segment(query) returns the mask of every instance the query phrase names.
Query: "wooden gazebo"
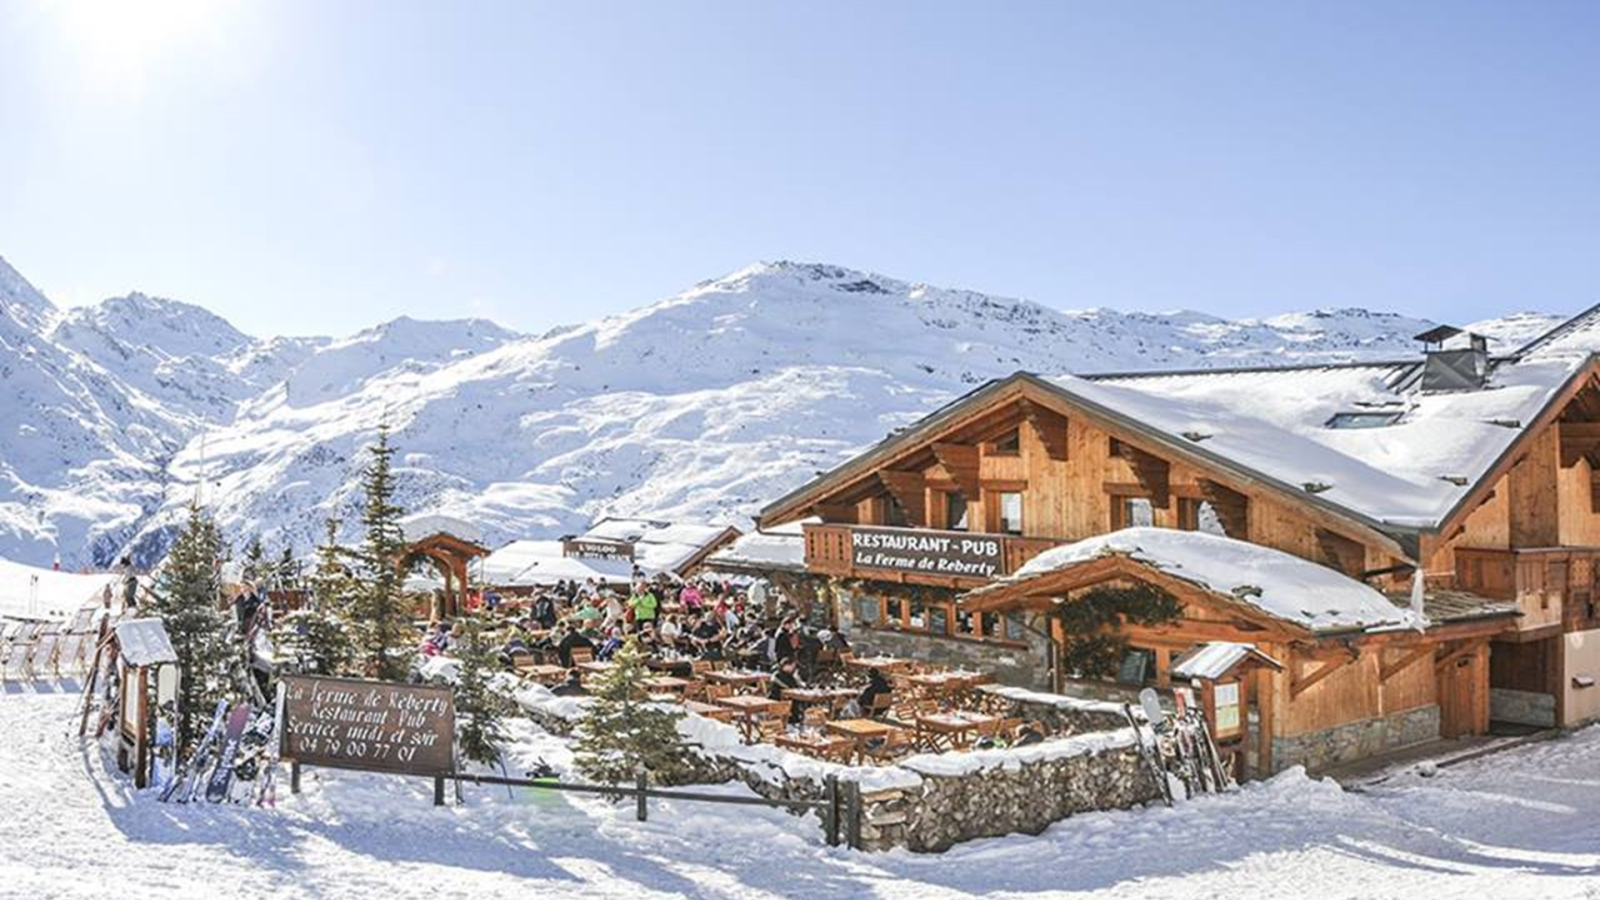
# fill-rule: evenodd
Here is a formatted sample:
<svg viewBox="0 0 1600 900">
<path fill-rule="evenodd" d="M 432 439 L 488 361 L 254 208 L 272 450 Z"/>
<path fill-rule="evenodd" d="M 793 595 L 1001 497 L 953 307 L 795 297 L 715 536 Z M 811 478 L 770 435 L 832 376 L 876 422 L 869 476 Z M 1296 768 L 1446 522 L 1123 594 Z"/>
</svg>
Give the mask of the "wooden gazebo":
<svg viewBox="0 0 1600 900">
<path fill-rule="evenodd" d="M 457 616 L 465 609 L 470 583 L 468 568 L 473 559 L 489 555 L 490 551 L 479 542 L 483 539 L 478 529 L 465 521 L 444 516 L 430 515 L 416 517 L 404 523 L 407 547 L 400 564 L 402 571 L 407 571 L 421 558 L 432 563 L 444 579 L 443 593 L 434 600 L 432 617 L 442 619 Z"/>
</svg>

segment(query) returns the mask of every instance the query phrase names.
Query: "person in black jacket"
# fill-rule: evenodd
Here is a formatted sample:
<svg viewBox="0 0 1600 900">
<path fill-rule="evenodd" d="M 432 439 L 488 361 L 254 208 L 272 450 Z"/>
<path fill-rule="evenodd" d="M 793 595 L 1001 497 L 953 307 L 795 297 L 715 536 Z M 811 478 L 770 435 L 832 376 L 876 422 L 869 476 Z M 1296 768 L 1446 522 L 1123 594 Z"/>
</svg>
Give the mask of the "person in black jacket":
<svg viewBox="0 0 1600 900">
<path fill-rule="evenodd" d="M 572 649 L 579 647 L 586 648 L 592 651 L 596 650 L 595 643 L 578 630 L 574 629 L 568 631 L 556 644 L 559 661 L 563 667 L 569 668 L 573 665 L 571 655 Z"/>
<path fill-rule="evenodd" d="M 538 623 L 540 627 L 546 630 L 553 628 L 558 618 L 555 601 L 548 593 L 541 593 L 534 601 L 531 611 L 531 618 Z"/>
<path fill-rule="evenodd" d="M 874 668 L 868 670 L 868 682 L 859 696 L 858 702 L 863 716 L 872 716 L 879 697 L 891 694 L 893 689 L 891 684 L 879 669 Z"/>
<path fill-rule="evenodd" d="M 774 671 L 768 686 L 768 698 L 775 701 L 784 699 L 784 690 L 799 689 L 806 686 L 798 671 L 796 660 L 792 657 L 781 661 Z M 800 703 L 791 704 L 789 720 L 791 724 L 801 722 L 803 709 Z"/>
</svg>

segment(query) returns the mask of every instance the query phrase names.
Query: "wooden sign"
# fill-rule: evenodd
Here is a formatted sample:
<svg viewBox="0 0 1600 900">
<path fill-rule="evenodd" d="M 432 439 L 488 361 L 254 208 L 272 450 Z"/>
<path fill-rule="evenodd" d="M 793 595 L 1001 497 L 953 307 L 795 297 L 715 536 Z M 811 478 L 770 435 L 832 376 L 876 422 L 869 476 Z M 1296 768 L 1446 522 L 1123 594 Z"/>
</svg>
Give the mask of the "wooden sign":
<svg viewBox="0 0 1600 900">
<path fill-rule="evenodd" d="M 453 772 L 454 704 L 450 688 L 317 676 L 284 676 L 285 697 L 283 758 L 306 765 L 431 776 Z"/>
<path fill-rule="evenodd" d="M 634 547 L 630 543 L 591 539 L 570 539 L 563 541 L 563 555 L 570 558 L 586 558 L 628 560 L 634 559 Z"/>
<path fill-rule="evenodd" d="M 855 567 L 951 576 L 994 577 L 1002 571 L 1003 551 L 1001 536 L 960 532 L 917 530 L 894 528 L 857 527 L 851 530 L 852 556 Z"/>
</svg>

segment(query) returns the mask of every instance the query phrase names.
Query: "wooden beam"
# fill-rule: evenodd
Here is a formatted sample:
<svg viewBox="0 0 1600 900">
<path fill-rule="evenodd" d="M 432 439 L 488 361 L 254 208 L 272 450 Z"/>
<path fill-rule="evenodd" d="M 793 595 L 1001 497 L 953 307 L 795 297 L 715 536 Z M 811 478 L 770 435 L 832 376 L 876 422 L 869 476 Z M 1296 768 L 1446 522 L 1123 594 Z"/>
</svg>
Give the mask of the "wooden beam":
<svg viewBox="0 0 1600 900">
<path fill-rule="evenodd" d="M 1430 643 L 1416 647 L 1405 653 L 1398 660 L 1380 665 L 1380 683 L 1386 682 L 1394 676 L 1424 657 L 1432 655 L 1435 651 L 1435 645 Z"/>
<path fill-rule="evenodd" d="M 910 524 L 919 527 L 926 527 L 927 523 L 925 480 L 920 472 L 907 472 L 884 469 L 876 473 L 884 488 L 903 508 Z"/>
<path fill-rule="evenodd" d="M 1168 461 L 1113 436 L 1110 440 L 1110 455 L 1128 460 L 1135 477 L 1145 488 L 1153 506 L 1164 509 L 1170 505 L 1170 465 Z"/>
<path fill-rule="evenodd" d="M 1067 461 L 1069 457 L 1069 422 L 1068 418 L 1048 408 L 1037 405 L 1025 399 L 1019 404 L 1023 417 L 1030 425 L 1050 458 L 1057 461 Z"/>
<path fill-rule="evenodd" d="M 1435 661 L 1435 670 L 1443 669 L 1464 656 L 1475 652 L 1480 648 L 1488 643 L 1487 639 L 1479 639 L 1464 640 L 1455 647 L 1449 650 Z"/>
<path fill-rule="evenodd" d="M 1248 517 L 1249 501 L 1247 496 L 1211 479 L 1198 479 L 1198 486 L 1202 499 L 1211 505 L 1225 534 L 1229 537 L 1242 540 L 1248 538 Z"/>
<path fill-rule="evenodd" d="M 1298 656 L 1291 666 L 1290 689 L 1290 699 L 1294 699 L 1319 682 L 1353 662 L 1359 656 L 1359 652 L 1350 652 L 1336 659 L 1324 660 L 1313 658 L 1308 661 L 1321 662 L 1321 666 L 1308 675 L 1304 673 L 1304 664 L 1307 660 Z"/>
<path fill-rule="evenodd" d="M 980 451 L 977 446 L 951 443 L 935 442 L 931 447 L 936 458 L 956 483 L 969 502 L 978 502 L 980 498 L 979 470 L 980 464 Z"/>
</svg>

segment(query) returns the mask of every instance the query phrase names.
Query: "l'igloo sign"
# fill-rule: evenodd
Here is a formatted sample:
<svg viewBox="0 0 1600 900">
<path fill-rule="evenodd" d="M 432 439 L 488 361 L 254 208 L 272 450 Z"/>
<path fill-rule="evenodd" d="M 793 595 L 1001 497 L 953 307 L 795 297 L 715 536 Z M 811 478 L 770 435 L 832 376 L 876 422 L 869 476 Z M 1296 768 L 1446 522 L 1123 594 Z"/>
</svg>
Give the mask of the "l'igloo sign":
<svg viewBox="0 0 1600 900">
<path fill-rule="evenodd" d="M 450 688 L 320 676 L 284 676 L 285 693 L 283 758 L 305 765 L 430 776 L 453 772 L 454 698 Z"/>
</svg>

